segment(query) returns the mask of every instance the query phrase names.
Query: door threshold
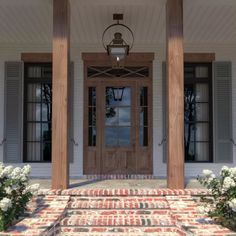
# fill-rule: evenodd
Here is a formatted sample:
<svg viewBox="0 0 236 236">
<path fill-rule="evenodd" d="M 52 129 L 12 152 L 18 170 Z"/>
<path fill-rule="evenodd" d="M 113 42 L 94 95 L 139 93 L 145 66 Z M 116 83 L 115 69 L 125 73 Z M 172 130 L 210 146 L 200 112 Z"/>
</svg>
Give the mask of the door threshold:
<svg viewBox="0 0 236 236">
<path fill-rule="evenodd" d="M 156 177 L 150 174 L 142 174 L 138 175 L 134 174 L 108 174 L 106 175 L 84 175 L 83 177 L 86 179 L 93 179 L 102 180 L 119 179 L 155 179 Z"/>
</svg>

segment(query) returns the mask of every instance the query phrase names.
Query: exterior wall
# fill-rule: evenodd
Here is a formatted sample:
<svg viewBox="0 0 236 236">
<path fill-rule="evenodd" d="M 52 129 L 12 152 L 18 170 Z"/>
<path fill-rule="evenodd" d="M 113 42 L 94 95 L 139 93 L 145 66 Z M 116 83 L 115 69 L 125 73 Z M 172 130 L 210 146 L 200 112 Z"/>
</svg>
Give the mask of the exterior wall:
<svg viewBox="0 0 236 236">
<path fill-rule="evenodd" d="M 162 62 L 165 61 L 165 45 L 153 46 L 150 45 L 149 47 L 145 46 L 136 47 L 133 52 L 155 52 L 155 60 L 153 64 L 153 130 L 154 151 L 153 156 L 153 169 L 154 176 L 161 177 L 166 177 L 166 164 L 163 163 L 163 146 L 157 146 L 163 138 L 163 130 L 162 126 L 163 122 L 163 117 L 162 113 L 163 109 L 162 104 Z M 80 48 L 72 46 L 71 55 L 71 59 L 74 63 L 74 79 L 75 77 L 74 86 L 74 140 L 80 144 L 78 146 L 74 146 L 74 161 L 70 167 L 70 173 L 71 177 L 81 177 L 83 174 L 83 63 L 81 59 L 81 52 L 103 52 L 98 45 L 84 45 Z M 0 45 L 0 143 L 4 136 L 4 61 L 20 61 L 21 52 L 51 52 L 51 46 L 49 45 Z M 233 79 L 232 90 L 233 91 L 232 104 L 233 108 L 236 107 L 236 46 L 230 45 L 206 45 L 204 44 L 194 45 L 185 45 L 185 52 L 216 52 L 216 61 L 232 61 L 232 75 Z M 185 167 L 186 177 L 195 177 L 201 173 L 202 169 L 207 168 L 217 171 L 221 168 L 222 164 L 206 164 L 197 163 L 193 164 L 186 164 Z M 51 164 L 41 163 L 32 163 L 32 176 L 39 177 L 51 177 Z M 233 109 L 233 136 L 236 140 L 236 124 L 236 109 Z M 233 151 L 234 161 L 233 165 L 236 166 L 236 148 L 235 146 Z M 0 161 L 3 161 L 3 147 L 0 145 Z"/>
</svg>

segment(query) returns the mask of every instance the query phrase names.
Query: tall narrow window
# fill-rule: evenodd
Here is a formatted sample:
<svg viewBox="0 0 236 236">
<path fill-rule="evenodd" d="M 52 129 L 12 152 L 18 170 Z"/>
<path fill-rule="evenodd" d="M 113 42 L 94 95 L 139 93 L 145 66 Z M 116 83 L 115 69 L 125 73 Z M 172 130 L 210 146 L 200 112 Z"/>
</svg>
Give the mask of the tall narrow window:
<svg viewBox="0 0 236 236">
<path fill-rule="evenodd" d="M 24 99 L 24 162 L 51 162 L 51 136 L 52 100 L 52 66 L 50 63 L 46 64 L 34 64 L 30 63 L 25 65 L 25 76 Z"/>
<path fill-rule="evenodd" d="M 89 87 L 88 90 L 88 113 L 89 117 L 88 128 L 88 142 L 89 146 L 96 146 L 96 131 L 97 133 L 96 126 L 96 88 L 94 87 Z"/>
<path fill-rule="evenodd" d="M 139 134 L 140 140 L 140 145 L 143 146 L 148 146 L 148 88 L 146 87 L 141 87 L 140 90 L 140 130 Z"/>
<path fill-rule="evenodd" d="M 212 161 L 212 118 L 211 116 L 212 112 L 211 82 L 211 64 L 185 64 L 185 81 L 184 96 L 185 112 L 184 116 L 185 120 L 185 136 L 184 140 L 185 148 L 185 161 L 204 162 L 208 162 Z"/>
</svg>

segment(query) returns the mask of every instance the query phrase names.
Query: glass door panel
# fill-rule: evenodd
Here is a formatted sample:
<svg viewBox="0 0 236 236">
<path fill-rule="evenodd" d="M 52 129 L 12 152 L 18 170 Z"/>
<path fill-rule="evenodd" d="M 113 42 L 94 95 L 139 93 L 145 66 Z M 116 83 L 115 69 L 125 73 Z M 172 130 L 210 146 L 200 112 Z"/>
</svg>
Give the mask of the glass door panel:
<svg viewBox="0 0 236 236">
<path fill-rule="evenodd" d="M 105 147 L 127 147 L 131 145 L 131 103 L 132 105 L 131 96 L 131 87 L 106 87 L 105 90 L 106 105 L 105 120 Z"/>
</svg>

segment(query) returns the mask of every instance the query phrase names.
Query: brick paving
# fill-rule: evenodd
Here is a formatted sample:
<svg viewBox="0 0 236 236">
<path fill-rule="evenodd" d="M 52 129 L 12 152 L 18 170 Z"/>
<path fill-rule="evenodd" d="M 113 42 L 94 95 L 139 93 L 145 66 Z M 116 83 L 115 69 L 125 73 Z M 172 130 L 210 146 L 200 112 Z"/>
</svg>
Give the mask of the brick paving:
<svg viewBox="0 0 236 236">
<path fill-rule="evenodd" d="M 181 190 L 159 189 L 143 189 L 83 189 L 55 190 L 41 190 L 39 197 L 30 203 L 29 208 L 28 216 L 6 232 L 0 235 L 17 235 L 21 236 L 26 235 L 30 236 L 43 235 L 53 236 L 57 235 L 68 236 L 111 236 L 115 235 L 119 236 L 139 236 L 143 235 L 154 236 L 165 236 L 169 235 L 178 236 L 190 235 L 205 236 L 217 236 L 236 235 L 231 231 L 216 224 L 211 220 L 197 211 L 199 196 L 203 194 L 207 194 L 207 190 Z"/>
</svg>

